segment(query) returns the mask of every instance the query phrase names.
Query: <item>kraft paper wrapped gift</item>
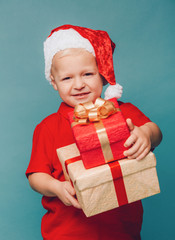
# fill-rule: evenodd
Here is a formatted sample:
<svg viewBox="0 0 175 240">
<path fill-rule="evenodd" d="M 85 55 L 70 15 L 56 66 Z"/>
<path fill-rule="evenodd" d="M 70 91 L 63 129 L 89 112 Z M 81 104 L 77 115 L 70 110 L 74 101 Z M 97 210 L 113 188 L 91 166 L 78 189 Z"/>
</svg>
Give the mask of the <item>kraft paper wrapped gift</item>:
<svg viewBox="0 0 175 240">
<path fill-rule="evenodd" d="M 134 159 L 128 160 L 129 159 L 124 159 L 89 169 L 85 169 L 85 168 L 81 159 L 79 151 L 75 143 L 70 145 L 57 149 L 57 153 L 60 161 L 62 165 L 66 180 L 71 180 L 74 186 L 76 192 L 77 198 L 84 212 L 87 217 L 95 215 L 118 207 L 144 198 L 151 196 L 160 192 L 159 184 L 157 176 L 156 167 L 156 160 L 155 155 L 151 152 L 143 159 L 139 161 Z"/>
<path fill-rule="evenodd" d="M 77 122 L 75 121 L 76 111 L 76 107 L 74 112 L 69 113 L 70 120 L 72 127 L 73 132 L 77 146 L 81 154 L 82 160 L 86 169 L 101 165 L 112 161 L 124 158 L 123 152 L 128 148 L 124 147 L 125 140 L 129 137 L 130 133 L 126 122 L 119 108 L 116 98 L 110 99 L 110 101 L 106 101 L 100 98 L 98 98 L 95 103 L 96 104 L 91 103 L 79 104 L 78 107 L 80 107 L 80 111 L 77 113 L 80 118 L 76 118 Z M 100 114 L 103 113 L 99 113 L 99 122 L 95 114 L 104 111 L 106 107 L 107 114 L 105 119 L 103 119 L 104 113 L 101 120 Z M 90 117 L 88 118 L 89 115 L 95 117 L 95 121 L 93 118 L 91 122 L 85 125 L 81 125 L 82 120 L 88 121 Z M 81 119 L 81 112 L 85 111 L 84 116 L 86 117 Z M 110 112 L 114 111 L 115 112 L 108 116 L 108 106 Z M 97 105 L 96 111 L 95 113 L 94 109 Z"/>
</svg>

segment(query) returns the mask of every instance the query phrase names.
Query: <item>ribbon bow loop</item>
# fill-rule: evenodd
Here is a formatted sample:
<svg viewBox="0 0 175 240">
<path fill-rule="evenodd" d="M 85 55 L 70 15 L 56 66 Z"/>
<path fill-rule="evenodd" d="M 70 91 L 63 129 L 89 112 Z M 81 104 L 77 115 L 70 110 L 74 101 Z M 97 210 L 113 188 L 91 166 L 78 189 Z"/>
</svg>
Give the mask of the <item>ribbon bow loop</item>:
<svg viewBox="0 0 175 240">
<path fill-rule="evenodd" d="M 78 124 L 85 125 L 90 123 L 91 122 L 98 122 L 102 119 L 104 119 L 115 113 L 121 110 L 114 106 L 113 102 L 108 101 L 101 98 L 97 98 L 94 104 L 92 102 L 88 102 L 83 104 L 77 104 L 79 105 L 75 106 L 74 113 L 74 119 Z"/>
</svg>

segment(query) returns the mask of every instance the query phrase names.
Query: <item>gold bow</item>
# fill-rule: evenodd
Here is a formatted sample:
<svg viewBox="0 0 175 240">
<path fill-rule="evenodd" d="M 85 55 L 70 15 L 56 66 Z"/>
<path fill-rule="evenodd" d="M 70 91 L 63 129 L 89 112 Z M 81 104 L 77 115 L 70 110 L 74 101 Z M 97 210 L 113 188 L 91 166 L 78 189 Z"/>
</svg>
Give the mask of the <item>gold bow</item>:
<svg viewBox="0 0 175 240">
<path fill-rule="evenodd" d="M 102 121 L 100 120 L 107 118 L 111 115 L 119 111 L 120 111 L 120 109 L 115 107 L 113 103 L 114 102 L 107 101 L 101 98 L 97 98 L 94 104 L 92 102 L 88 102 L 83 104 L 79 104 L 75 106 L 74 113 L 74 122 L 72 123 L 72 127 L 73 127 L 78 124 L 82 125 L 86 125 L 90 123 L 91 122 L 93 122 L 100 142 L 104 158 L 106 163 L 111 161 L 114 160 L 113 155 L 107 133 Z"/>
<path fill-rule="evenodd" d="M 118 111 L 120 111 L 120 109 L 115 107 L 113 103 L 114 102 L 107 101 L 101 98 L 97 98 L 94 104 L 92 102 L 88 102 L 83 104 L 79 104 L 75 106 L 74 113 L 74 120 L 77 124 L 84 125 L 85 125 L 91 122 L 98 122 L 102 119 L 104 119 L 117 112 Z"/>
</svg>

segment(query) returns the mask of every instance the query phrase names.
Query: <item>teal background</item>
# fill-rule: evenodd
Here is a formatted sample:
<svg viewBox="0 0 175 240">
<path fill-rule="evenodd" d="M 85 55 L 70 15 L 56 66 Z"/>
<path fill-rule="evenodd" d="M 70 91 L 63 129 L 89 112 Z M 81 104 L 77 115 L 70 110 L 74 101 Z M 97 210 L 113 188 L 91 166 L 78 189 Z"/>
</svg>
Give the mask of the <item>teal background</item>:
<svg viewBox="0 0 175 240">
<path fill-rule="evenodd" d="M 137 106 L 156 123 L 161 127 L 164 137 L 162 143 L 155 151 L 158 163 L 157 168 L 161 190 L 161 194 L 143 200 L 144 209 L 145 211 L 142 232 L 142 240 L 148 240 L 157 239 L 162 240 L 174 238 L 174 223 L 175 209 L 174 204 L 175 192 L 174 188 L 175 180 L 174 174 L 175 160 L 173 156 L 174 142 L 174 126 L 175 106 L 174 97 L 175 83 L 174 79 L 175 55 L 175 0 L 95 0 L 91 1 L 73 0 L 0 0 L 0 78 L 1 82 L 0 93 L 0 112 L 1 116 L 0 133 L 0 229 L 0 239 L 37 240 L 41 239 L 40 228 L 40 222 L 44 211 L 41 205 L 41 196 L 30 189 L 25 173 L 30 157 L 33 131 L 35 127 L 43 118 L 57 110 L 60 103 L 60 99 L 57 94 L 46 81 L 44 75 L 43 42 L 52 29 L 60 25 L 68 23 L 107 31 L 117 47 L 114 56 L 114 64 L 117 81 L 124 87 L 124 93 L 121 100 L 131 102 Z"/>
</svg>

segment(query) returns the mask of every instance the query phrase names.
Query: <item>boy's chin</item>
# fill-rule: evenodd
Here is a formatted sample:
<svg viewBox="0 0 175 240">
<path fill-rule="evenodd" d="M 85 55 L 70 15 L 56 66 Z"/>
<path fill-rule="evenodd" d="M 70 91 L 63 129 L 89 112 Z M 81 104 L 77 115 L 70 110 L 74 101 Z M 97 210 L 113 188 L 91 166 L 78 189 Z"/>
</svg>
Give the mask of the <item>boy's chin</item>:
<svg viewBox="0 0 175 240">
<path fill-rule="evenodd" d="M 93 96 L 85 98 L 79 99 L 74 99 L 71 101 L 65 101 L 66 104 L 72 107 L 74 107 L 79 104 L 83 104 L 89 102 L 93 102 L 93 104 L 98 97 L 96 96 L 91 97 Z"/>
<path fill-rule="evenodd" d="M 83 104 L 89 102 L 93 102 L 94 103 L 96 99 L 97 98 L 88 98 L 86 99 L 81 99 L 77 100 L 75 105 L 74 106 L 78 105 L 79 104 Z"/>
</svg>

